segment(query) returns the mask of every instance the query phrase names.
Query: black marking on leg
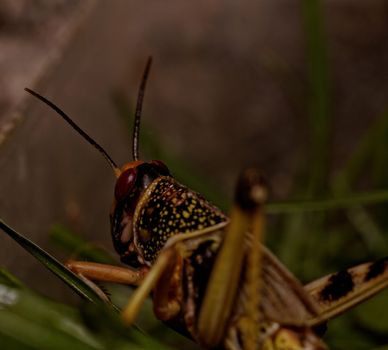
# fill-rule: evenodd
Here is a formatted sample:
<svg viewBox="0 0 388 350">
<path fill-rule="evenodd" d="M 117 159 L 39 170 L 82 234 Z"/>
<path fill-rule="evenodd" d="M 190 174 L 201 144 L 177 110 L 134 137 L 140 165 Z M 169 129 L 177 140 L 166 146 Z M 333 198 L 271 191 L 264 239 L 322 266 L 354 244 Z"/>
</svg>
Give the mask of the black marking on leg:
<svg viewBox="0 0 388 350">
<path fill-rule="evenodd" d="M 367 273 L 364 280 L 366 282 L 370 281 L 370 280 L 375 278 L 384 273 L 388 265 L 388 257 L 387 257 L 380 259 L 371 264 Z"/>
<path fill-rule="evenodd" d="M 329 278 L 329 284 L 320 292 L 320 296 L 322 300 L 327 301 L 332 301 L 337 300 L 346 295 L 353 290 L 354 286 L 353 278 L 350 273 L 346 270 L 337 273 L 333 275 Z"/>
</svg>

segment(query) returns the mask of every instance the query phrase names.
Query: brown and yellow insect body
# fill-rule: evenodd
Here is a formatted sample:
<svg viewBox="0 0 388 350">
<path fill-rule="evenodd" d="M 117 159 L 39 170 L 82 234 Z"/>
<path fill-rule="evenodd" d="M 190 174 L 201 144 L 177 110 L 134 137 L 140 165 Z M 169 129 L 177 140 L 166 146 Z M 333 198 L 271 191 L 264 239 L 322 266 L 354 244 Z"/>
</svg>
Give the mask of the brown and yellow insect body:
<svg viewBox="0 0 388 350">
<path fill-rule="evenodd" d="M 82 277 L 139 286 L 127 306 L 123 310 L 123 320 L 129 324 L 133 323 L 145 299 L 153 291 L 155 315 L 206 348 L 257 350 L 325 350 L 325 346 L 312 329 L 378 292 L 388 286 L 388 260 L 384 259 L 354 267 L 322 278 L 304 287 L 262 243 L 265 219 L 263 210 L 268 191 L 255 171 L 247 172 L 237 187 L 235 206 L 232 210 L 230 219 L 221 211 L 207 201 L 199 194 L 182 185 L 172 177 L 168 168 L 160 161 L 154 160 L 147 162 L 140 160 L 138 148 L 140 117 L 146 82 L 151 63 L 149 58 L 140 87 L 136 110 L 132 152 L 134 160 L 119 168 L 106 151 L 81 129 L 58 107 L 34 91 L 26 90 L 52 108 L 105 157 L 117 177 L 112 208 L 110 215 L 112 237 L 115 248 L 121 259 L 129 268 L 81 262 L 71 262 L 66 265 Z"/>
</svg>

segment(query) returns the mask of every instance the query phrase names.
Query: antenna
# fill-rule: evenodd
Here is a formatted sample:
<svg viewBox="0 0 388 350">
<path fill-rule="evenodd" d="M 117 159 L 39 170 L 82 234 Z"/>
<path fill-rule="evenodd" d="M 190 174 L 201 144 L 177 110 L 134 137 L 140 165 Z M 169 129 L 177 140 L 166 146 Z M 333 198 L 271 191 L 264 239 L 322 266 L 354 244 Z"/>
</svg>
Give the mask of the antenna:
<svg viewBox="0 0 388 350">
<path fill-rule="evenodd" d="M 25 92 L 26 91 L 40 100 L 46 104 L 54 110 L 74 129 L 88 142 L 102 154 L 109 164 L 117 176 L 120 174 L 120 170 L 116 164 L 106 151 L 84 131 L 64 112 L 57 106 L 52 102 L 47 99 L 38 93 L 28 88 L 25 88 Z"/>
<path fill-rule="evenodd" d="M 135 117 L 133 130 L 132 149 L 132 156 L 134 161 L 139 160 L 139 143 L 140 123 L 141 117 L 142 107 L 145 91 L 145 89 L 148 77 L 152 62 L 152 57 L 149 55 L 143 75 L 141 83 L 139 88 L 137 101 L 135 113 Z"/>
</svg>

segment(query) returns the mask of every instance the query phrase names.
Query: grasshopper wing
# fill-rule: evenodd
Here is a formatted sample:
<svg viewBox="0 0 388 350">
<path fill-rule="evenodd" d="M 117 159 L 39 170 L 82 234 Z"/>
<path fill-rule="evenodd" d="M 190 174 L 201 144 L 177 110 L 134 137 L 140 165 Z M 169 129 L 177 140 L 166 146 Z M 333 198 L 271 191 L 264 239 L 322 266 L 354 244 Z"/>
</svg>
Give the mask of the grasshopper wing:
<svg viewBox="0 0 388 350">
<path fill-rule="evenodd" d="M 301 284 L 292 274 L 268 249 L 263 246 L 262 275 L 262 301 L 261 305 L 264 314 L 269 320 L 278 322 L 284 324 L 299 326 L 304 326 L 309 325 L 308 320 L 319 316 L 319 306 L 311 296 L 306 291 Z"/>
</svg>

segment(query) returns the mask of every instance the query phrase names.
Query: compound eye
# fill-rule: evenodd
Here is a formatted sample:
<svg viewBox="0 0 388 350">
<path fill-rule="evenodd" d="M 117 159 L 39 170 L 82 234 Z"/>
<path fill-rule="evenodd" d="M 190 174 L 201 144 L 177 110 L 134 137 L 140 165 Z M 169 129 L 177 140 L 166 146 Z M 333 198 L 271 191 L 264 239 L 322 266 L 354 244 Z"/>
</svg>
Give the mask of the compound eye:
<svg viewBox="0 0 388 350">
<path fill-rule="evenodd" d="M 159 171 L 161 175 L 169 176 L 170 174 L 170 172 L 166 165 L 161 161 L 159 160 L 152 160 L 152 162 L 151 163 L 157 166 L 158 170 Z"/>
<path fill-rule="evenodd" d="M 119 177 L 116 183 L 114 192 L 116 200 L 119 202 L 123 201 L 130 193 L 132 190 L 135 184 L 137 175 L 137 172 L 135 168 L 130 168 L 126 170 L 119 176 Z"/>
</svg>

